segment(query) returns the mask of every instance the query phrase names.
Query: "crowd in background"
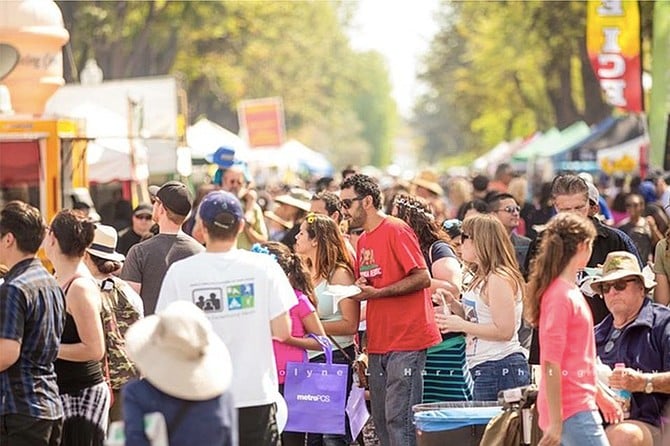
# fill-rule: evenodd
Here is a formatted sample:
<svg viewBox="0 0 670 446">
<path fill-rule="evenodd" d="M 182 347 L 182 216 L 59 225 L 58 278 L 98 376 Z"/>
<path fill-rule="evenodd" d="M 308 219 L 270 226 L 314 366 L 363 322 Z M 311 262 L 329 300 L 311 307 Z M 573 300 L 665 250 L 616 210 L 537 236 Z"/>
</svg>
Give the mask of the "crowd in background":
<svg viewBox="0 0 670 446">
<path fill-rule="evenodd" d="M 123 207 L 123 219 L 106 206 L 100 222 L 93 223 L 91 209 L 62 210 L 47 225 L 36 209 L 22 202 L 10 202 L 0 212 L 0 261 L 5 277 L 0 291 L 0 445 L 101 445 L 110 421 L 124 420 L 127 444 L 150 444 L 141 417 L 155 411 L 163 413 L 172 445 L 198 437 L 198 444 L 287 445 L 347 445 L 366 441 L 348 430 L 340 435 L 279 431 L 275 391 L 283 392 L 288 361 L 325 362 L 319 339 L 327 338 L 334 346 L 333 362 L 350 365 L 362 356 L 368 364 L 367 389 L 375 434 L 382 445 L 414 445 L 413 405 L 446 401 L 496 401 L 500 391 L 540 383 L 539 423 L 545 434 L 541 444 L 594 444 L 659 445 L 663 432 L 662 418 L 670 389 L 670 258 L 668 252 L 670 187 L 661 171 L 633 179 L 566 173 L 531 188 L 527 179 L 502 163 L 493 176 L 443 178 L 427 169 L 408 181 L 363 175 L 353 165 L 342 171 L 341 178 L 321 178 L 314 182 L 258 188 L 243 165 L 222 167 L 213 182 L 191 189 L 177 180 L 148 188 L 153 202 Z M 55 273 L 49 274 L 35 255 L 41 246 Z M 347 392 L 360 383 L 352 366 L 347 382 Z"/>
</svg>

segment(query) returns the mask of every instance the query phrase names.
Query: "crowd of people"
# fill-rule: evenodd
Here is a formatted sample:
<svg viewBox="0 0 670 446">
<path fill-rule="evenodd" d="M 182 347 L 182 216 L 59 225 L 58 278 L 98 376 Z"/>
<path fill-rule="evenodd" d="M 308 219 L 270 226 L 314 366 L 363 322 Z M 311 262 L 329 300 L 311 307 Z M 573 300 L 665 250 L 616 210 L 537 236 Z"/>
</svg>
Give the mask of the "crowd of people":
<svg viewBox="0 0 670 446">
<path fill-rule="evenodd" d="M 332 363 L 352 366 L 360 356 L 368 361 L 365 384 L 349 366 L 346 390 L 365 385 L 376 439 L 382 446 L 416 445 L 413 408 L 416 404 L 451 401 L 497 401 L 500 391 L 537 384 L 541 445 L 662 445 L 663 418 L 670 393 L 670 256 L 668 248 L 670 191 L 661 172 L 623 182 L 607 182 L 582 174 L 562 173 L 548 183 L 534 185 L 535 196 L 527 200 L 528 181 L 501 163 L 492 179 L 484 175 L 444 179 L 427 170 L 410 181 L 381 181 L 348 167 L 339 183 L 330 178 L 303 187 L 257 188 L 242 165 L 221 169 L 212 184 L 202 185 L 194 193 L 178 180 L 148 188 L 153 202 L 135 206 L 129 227 L 121 228 L 116 221 L 94 222 L 82 209 L 63 209 L 47 224 L 36 208 L 22 202 L 9 202 L 0 211 L 0 263 L 5 274 L 0 288 L 0 445 L 103 445 L 111 421 L 123 421 L 127 445 L 151 445 L 145 417 L 160 412 L 170 444 L 245 445 L 363 445 L 366 439 L 347 428 L 340 433 L 282 431 L 277 395 L 284 395 L 288 365 L 292 362 L 326 363 L 323 341 L 333 345 Z"/>
</svg>

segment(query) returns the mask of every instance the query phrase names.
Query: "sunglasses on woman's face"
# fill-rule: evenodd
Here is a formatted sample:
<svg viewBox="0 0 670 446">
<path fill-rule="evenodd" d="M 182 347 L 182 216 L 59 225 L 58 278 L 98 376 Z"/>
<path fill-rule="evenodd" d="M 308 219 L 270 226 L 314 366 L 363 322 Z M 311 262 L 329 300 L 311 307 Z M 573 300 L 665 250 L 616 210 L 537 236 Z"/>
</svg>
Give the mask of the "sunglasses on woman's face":
<svg viewBox="0 0 670 446">
<path fill-rule="evenodd" d="M 462 232 L 461 235 L 461 240 L 464 241 L 469 239 L 472 240 L 472 236 L 469 234 Z"/>
<path fill-rule="evenodd" d="M 638 280 L 635 278 L 628 279 L 621 279 L 614 282 L 600 284 L 601 295 L 604 295 L 610 292 L 611 289 L 613 288 L 618 291 L 624 291 L 627 287 L 629 282 L 635 282 Z"/>
</svg>

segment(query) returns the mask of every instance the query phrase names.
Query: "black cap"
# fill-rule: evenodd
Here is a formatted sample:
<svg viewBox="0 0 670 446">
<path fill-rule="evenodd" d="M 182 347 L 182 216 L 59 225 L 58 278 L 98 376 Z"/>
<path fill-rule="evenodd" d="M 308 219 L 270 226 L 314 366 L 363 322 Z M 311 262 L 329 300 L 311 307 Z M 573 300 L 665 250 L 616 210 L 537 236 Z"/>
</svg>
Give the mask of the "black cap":
<svg viewBox="0 0 670 446">
<path fill-rule="evenodd" d="M 160 187 L 156 186 L 149 186 L 149 193 L 156 198 L 168 209 L 176 214 L 184 217 L 188 215 L 192 207 L 193 199 L 188 189 L 183 183 L 176 181 L 169 181 Z"/>
<path fill-rule="evenodd" d="M 133 215 L 137 216 L 142 215 L 152 215 L 153 211 L 153 209 L 152 205 L 144 203 L 142 203 L 135 207 L 133 211 Z"/>
</svg>

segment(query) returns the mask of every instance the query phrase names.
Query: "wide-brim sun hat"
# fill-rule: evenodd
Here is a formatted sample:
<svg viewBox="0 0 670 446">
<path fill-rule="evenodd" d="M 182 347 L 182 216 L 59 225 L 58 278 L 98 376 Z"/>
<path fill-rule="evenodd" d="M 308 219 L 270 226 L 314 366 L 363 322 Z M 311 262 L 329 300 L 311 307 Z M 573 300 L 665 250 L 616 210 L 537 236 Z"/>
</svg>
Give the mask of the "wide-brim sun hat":
<svg viewBox="0 0 670 446">
<path fill-rule="evenodd" d="M 126 347 L 130 358 L 149 382 L 164 393 L 177 398 L 194 401 L 202 401 L 212 399 L 224 393 L 230 386 L 232 375 L 232 368 L 230 354 L 224 343 L 214 332 L 209 321 L 203 312 L 191 302 L 179 301 L 169 305 L 163 312 L 142 319 L 130 327 L 126 335 Z"/>
<path fill-rule="evenodd" d="M 86 250 L 89 254 L 107 260 L 118 262 L 122 262 L 126 259 L 123 254 L 116 252 L 118 237 L 116 229 L 114 227 L 106 225 L 98 224 L 95 229 L 94 238 L 93 242 Z"/>
<path fill-rule="evenodd" d="M 431 192 L 436 195 L 441 196 L 445 193 L 438 181 L 439 177 L 436 172 L 429 170 L 422 170 L 413 180 L 412 178 L 411 183 L 417 186 L 425 189 Z"/>
<path fill-rule="evenodd" d="M 275 202 L 291 206 L 302 210 L 306 212 L 309 212 L 311 208 L 311 199 L 312 195 L 306 190 L 298 188 L 292 188 L 289 193 L 277 196 L 274 200 Z"/>
<path fill-rule="evenodd" d="M 626 277 L 635 276 L 640 278 L 644 285 L 645 289 L 651 289 L 656 286 L 656 282 L 651 278 L 643 274 L 636 256 L 630 252 L 622 251 L 615 251 L 608 254 L 602 268 L 602 276 L 592 281 L 590 285 L 594 292 L 600 293 L 600 284 L 615 281 Z"/>
</svg>

